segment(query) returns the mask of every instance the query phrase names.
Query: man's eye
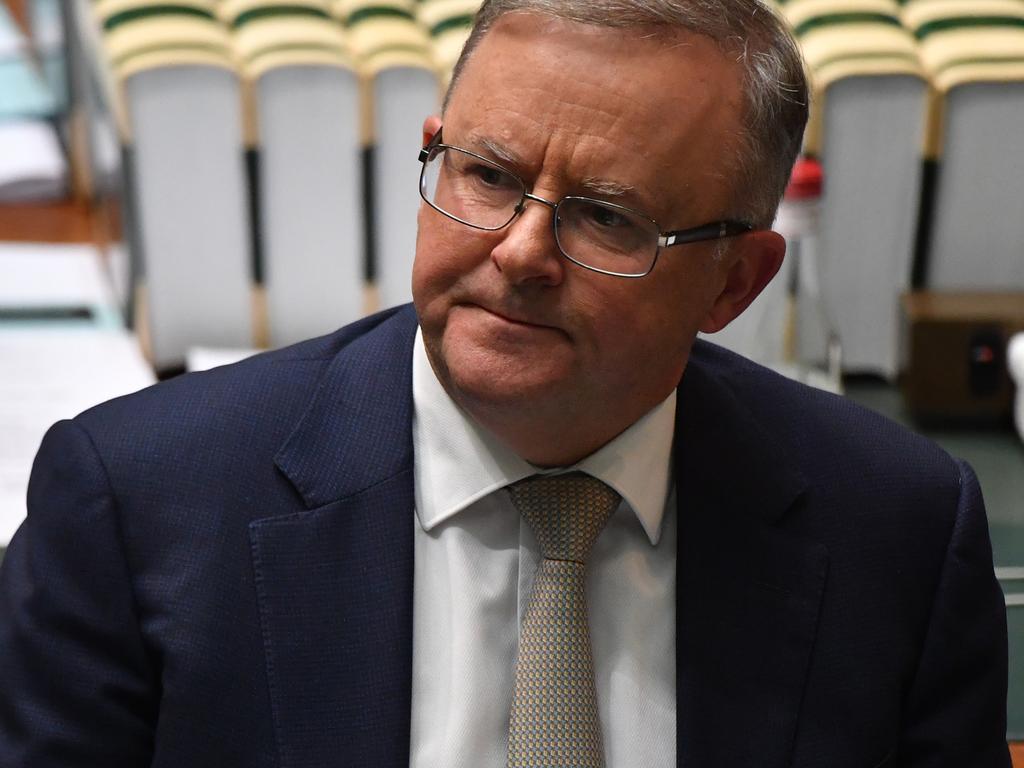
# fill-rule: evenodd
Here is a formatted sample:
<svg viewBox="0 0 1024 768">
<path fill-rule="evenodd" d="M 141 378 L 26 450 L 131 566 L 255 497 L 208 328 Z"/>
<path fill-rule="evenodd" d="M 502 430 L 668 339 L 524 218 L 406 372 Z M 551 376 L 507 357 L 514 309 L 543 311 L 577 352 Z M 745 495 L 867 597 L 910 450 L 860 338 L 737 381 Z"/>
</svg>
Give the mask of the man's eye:
<svg viewBox="0 0 1024 768">
<path fill-rule="evenodd" d="M 621 227 L 629 223 L 623 215 L 610 209 L 600 206 L 592 205 L 585 212 L 586 218 L 592 223 L 601 227 L 608 228 L 614 228 Z"/>
<path fill-rule="evenodd" d="M 509 185 L 510 181 L 510 177 L 505 173 L 495 168 L 484 165 L 476 165 L 469 168 L 469 174 L 477 179 L 486 185 L 494 187 L 505 187 Z"/>
</svg>

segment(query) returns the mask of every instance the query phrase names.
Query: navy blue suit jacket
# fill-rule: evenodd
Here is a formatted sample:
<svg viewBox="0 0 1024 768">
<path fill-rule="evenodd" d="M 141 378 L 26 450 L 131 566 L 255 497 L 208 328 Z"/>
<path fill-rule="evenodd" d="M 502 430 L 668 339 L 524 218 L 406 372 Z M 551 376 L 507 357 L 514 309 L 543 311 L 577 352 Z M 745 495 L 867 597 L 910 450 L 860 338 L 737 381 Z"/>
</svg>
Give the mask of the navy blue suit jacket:
<svg viewBox="0 0 1024 768">
<path fill-rule="evenodd" d="M 59 767 L 406 768 L 409 751 L 414 516 L 411 377 L 415 316 L 409 307 L 372 317 L 320 339 L 209 372 L 183 377 L 105 404 L 53 427 L 40 448 L 29 489 L 29 517 L 12 542 L 0 572 L 0 766 Z M 1004 604 L 994 575 L 983 503 L 972 471 L 924 440 L 841 399 L 801 387 L 713 346 L 698 342 L 680 387 L 674 463 L 679 503 L 677 586 L 678 763 L 693 768 L 877 768 L 881 766 L 1005 768 L 1006 637 Z"/>
</svg>

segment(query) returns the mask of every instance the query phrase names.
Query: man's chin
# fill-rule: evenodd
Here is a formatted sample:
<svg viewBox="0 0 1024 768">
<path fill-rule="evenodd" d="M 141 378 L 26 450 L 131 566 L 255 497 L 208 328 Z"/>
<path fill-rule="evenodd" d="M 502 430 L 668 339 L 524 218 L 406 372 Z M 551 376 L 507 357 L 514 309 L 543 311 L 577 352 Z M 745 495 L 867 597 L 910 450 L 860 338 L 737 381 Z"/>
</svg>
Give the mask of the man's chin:
<svg viewBox="0 0 1024 768">
<path fill-rule="evenodd" d="M 449 394 L 464 407 L 472 407 L 494 409 L 503 408 L 517 411 L 542 409 L 551 403 L 561 399 L 569 384 L 565 377 L 547 376 L 538 376 L 539 371 L 524 369 L 496 372 L 492 370 L 457 366 L 449 370 Z"/>
</svg>

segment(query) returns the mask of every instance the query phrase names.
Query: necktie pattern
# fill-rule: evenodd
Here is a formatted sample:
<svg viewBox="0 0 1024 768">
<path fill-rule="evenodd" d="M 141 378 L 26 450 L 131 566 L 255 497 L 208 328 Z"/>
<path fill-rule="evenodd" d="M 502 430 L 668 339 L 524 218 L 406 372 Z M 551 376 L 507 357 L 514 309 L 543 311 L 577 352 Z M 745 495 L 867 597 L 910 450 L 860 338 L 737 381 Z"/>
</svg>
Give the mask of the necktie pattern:
<svg viewBox="0 0 1024 768">
<path fill-rule="evenodd" d="M 508 768 L 603 768 L 604 759 L 584 589 L 585 564 L 593 545 L 621 498 L 606 484 L 581 472 L 562 475 L 534 477 L 507 487 L 513 503 L 531 527 L 539 543 L 543 559 L 539 565 L 521 629 L 509 730 Z"/>
</svg>

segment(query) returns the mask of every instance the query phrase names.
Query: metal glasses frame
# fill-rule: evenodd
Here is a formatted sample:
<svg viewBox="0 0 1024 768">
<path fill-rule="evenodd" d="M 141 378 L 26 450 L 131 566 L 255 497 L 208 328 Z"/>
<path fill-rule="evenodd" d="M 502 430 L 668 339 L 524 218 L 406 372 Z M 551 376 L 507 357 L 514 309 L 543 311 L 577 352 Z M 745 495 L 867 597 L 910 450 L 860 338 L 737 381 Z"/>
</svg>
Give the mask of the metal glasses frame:
<svg viewBox="0 0 1024 768">
<path fill-rule="evenodd" d="M 686 244 L 721 239 L 749 233 L 755 229 L 751 224 L 736 220 L 721 220 L 681 230 L 663 232 L 655 220 L 643 213 L 631 208 L 603 200 L 580 196 L 566 196 L 554 202 L 532 194 L 526 184 L 519 176 L 493 160 L 460 147 L 442 143 L 442 131 L 440 128 L 419 152 L 418 160 L 422 163 L 419 185 L 420 196 L 430 207 L 442 214 L 469 227 L 485 231 L 496 231 L 508 226 L 523 212 L 527 200 L 537 202 L 552 209 L 552 230 L 558 250 L 565 258 L 583 268 L 606 275 L 628 278 L 638 278 L 646 276 L 655 268 L 661 249 Z M 632 214 L 650 222 L 658 233 L 657 246 L 649 268 L 644 273 L 625 273 L 602 269 L 583 263 L 564 251 L 558 240 L 556 220 L 559 206 L 569 200 L 591 202 Z M 508 220 L 498 226 L 486 227 L 466 221 L 436 206 L 425 194 L 424 183 L 426 164 L 432 152 L 439 149 L 451 149 L 478 159 L 505 172 L 519 183 L 523 190 L 521 198 Z"/>
</svg>

